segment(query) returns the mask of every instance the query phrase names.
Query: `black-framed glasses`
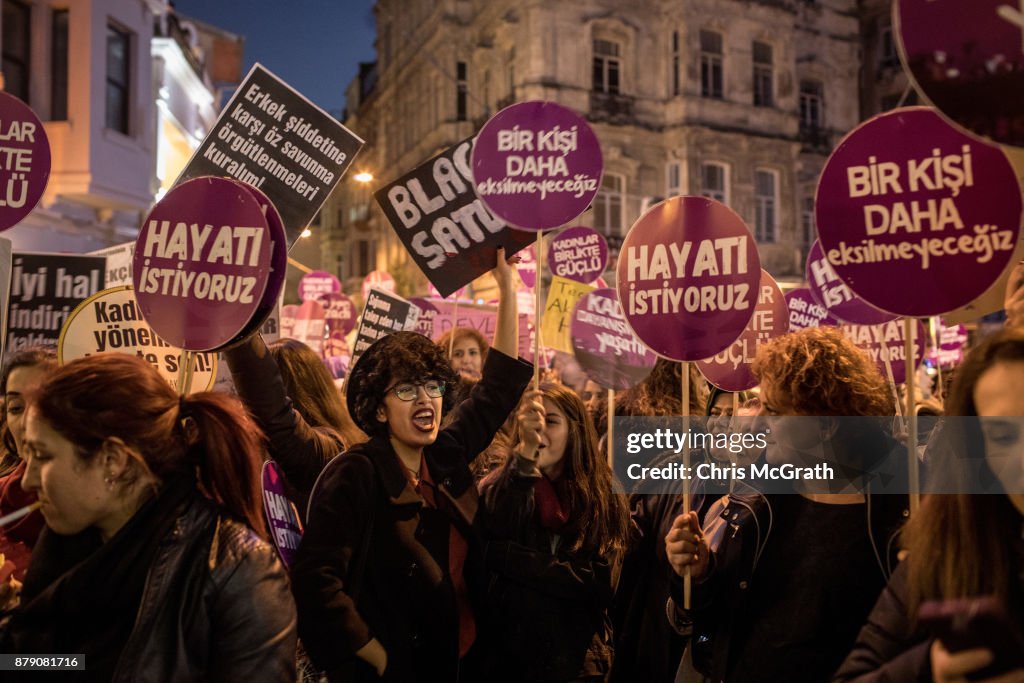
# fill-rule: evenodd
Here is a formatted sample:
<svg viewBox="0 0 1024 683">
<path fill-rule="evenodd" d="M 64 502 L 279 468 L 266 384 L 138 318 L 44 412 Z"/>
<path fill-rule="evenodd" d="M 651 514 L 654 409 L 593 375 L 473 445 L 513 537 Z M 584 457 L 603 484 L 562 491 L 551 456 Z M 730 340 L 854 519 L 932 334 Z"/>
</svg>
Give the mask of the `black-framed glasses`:
<svg viewBox="0 0 1024 683">
<path fill-rule="evenodd" d="M 401 400 L 407 402 L 415 400 L 418 394 L 418 390 L 421 386 L 428 398 L 438 398 L 443 396 L 446 388 L 446 382 L 439 380 L 428 380 L 426 381 L 417 383 L 411 382 L 401 382 L 394 385 L 384 393 L 393 392 Z"/>
</svg>

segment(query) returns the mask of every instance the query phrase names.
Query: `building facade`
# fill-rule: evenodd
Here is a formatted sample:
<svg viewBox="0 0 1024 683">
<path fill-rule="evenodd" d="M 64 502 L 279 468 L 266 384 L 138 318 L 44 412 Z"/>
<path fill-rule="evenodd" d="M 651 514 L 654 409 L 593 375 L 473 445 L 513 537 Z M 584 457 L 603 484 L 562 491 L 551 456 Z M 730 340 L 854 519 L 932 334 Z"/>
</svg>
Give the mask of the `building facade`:
<svg viewBox="0 0 1024 683">
<path fill-rule="evenodd" d="M 372 268 L 391 271 L 406 294 L 425 286 L 371 196 L 373 191 L 451 145 L 474 134 L 493 113 L 514 102 L 539 99 L 556 101 L 587 116 L 600 140 L 605 161 L 604 183 L 592 207 L 574 223 L 596 227 L 615 248 L 641 212 L 661 199 L 682 194 L 706 195 L 724 202 L 744 219 L 758 239 L 764 267 L 779 278 L 799 278 L 813 229 L 813 201 L 816 179 L 834 143 L 859 121 L 861 29 L 856 0 L 633 0 L 561 0 L 555 3 L 532 0 L 377 0 L 377 62 L 363 65 L 349 88 L 346 124 L 368 140 L 355 165 L 375 177 L 362 185 L 347 176 L 322 215 L 324 265 L 354 282 Z"/>
<path fill-rule="evenodd" d="M 239 80 L 242 40 L 234 35 L 176 16 L 167 0 L 2 0 L 0 43 L 4 89 L 29 104 L 44 123 L 52 154 L 52 172 L 42 201 L 26 219 L 3 235 L 20 251 L 55 251 L 81 253 L 135 239 L 143 216 L 159 196 L 166 191 L 215 120 L 219 106 L 218 93 L 210 67 L 215 66 L 220 81 Z"/>
</svg>

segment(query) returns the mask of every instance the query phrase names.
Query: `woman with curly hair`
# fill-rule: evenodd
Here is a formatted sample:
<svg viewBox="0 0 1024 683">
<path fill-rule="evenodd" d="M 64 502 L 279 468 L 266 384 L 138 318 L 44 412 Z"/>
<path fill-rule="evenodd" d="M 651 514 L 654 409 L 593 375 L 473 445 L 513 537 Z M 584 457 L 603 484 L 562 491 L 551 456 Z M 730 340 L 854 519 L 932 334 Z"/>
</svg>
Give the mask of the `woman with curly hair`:
<svg viewBox="0 0 1024 683">
<path fill-rule="evenodd" d="M 476 616 L 483 597 L 483 555 L 477 516 L 478 498 L 470 463 L 485 449 L 515 406 L 531 377 L 533 366 L 517 360 L 517 314 L 511 269 L 500 249 L 494 275 L 501 291 L 495 340 L 479 381 L 454 411 L 454 417 L 441 428 L 442 414 L 450 404 L 447 390 L 457 379 L 445 353 L 426 337 L 412 332 L 397 332 L 378 341 L 363 353 L 347 379 L 347 402 L 354 421 L 372 438 L 348 450 L 327 466 L 313 489 L 305 533 L 293 568 L 293 590 L 298 607 L 300 636 L 312 661 L 334 681 L 391 680 L 411 683 L 474 680 L 478 626 Z"/>
<path fill-rule="evenodd" d="M 895 563 L 895 538 L 907 512 L 907 496 L 876 494 L 871 475 L 853 478 L 857 486 L 833 493 L 834 481 L 796 480 L 791 494 L 763 494 L 745 485 L 711 507 L 701 520 L 695 511 L 676 517 L 666 539 L 667 560 L 680 578 L 689 569 L 693 578 L 692 609 L 682 611 L 677 579 L 674 600 L 680 622 L 692 628 L 691 647 L 693 667 L 708 680 L 720 681 L 809 683 L 827 680 L 848 652 L 862 623 L 884 586 Z M 761 386 L 762 416 L 768 416 L 767 463 L 803 466 L 823 457 L 842 472 L 869 472 L 883 457 L 906 459 L 887 429 L 893 410 L 884 381 L 869 358 L 834 328 L 807 329 L 771 341 L 759 349 L 753 367 Z"/>
<path fill-rule="evenodd" d="M 628 507 L 617 489 L 612 471 L 598 446 L 596 433 L 580 398 L 565 385 L 542 384 L 540 391 L 529 392 L 517 414 L 515 439 L 504 466 L 486 477 L 480 485 L 485 511 L 489 579 L 488 644 L 485 665 L 486 680 L 510 682 L 604 680 L 611 664 L 611 627 L 607 610 L 613 593 L 612 576 L 626 546 L 629 527 Z"/>
</svg>

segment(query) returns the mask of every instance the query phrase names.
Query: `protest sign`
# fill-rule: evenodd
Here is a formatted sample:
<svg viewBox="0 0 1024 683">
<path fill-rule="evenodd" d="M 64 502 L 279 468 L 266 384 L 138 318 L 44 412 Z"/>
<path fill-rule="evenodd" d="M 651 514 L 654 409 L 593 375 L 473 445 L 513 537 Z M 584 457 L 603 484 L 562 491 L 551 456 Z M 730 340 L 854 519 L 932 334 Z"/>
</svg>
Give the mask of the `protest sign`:
<svg viewBox="0 0 1024 683">
<path fill-rule="evenodd" d="M 939 323 L 937 346 L 930 349 L 928 356 L 932 363 L 943 368 L 955 367 L 963 361 L 965 348 L 968 341 L 967 329 L 962 325 L 956 325 L 950 326 Z"/>
<path fill-rule="evenodd" d="M 535 287 L 537 278 L 537 263 L 535 247 L 532 245 L 519 252 L 520 261 L 516 265 L 517 272 L 523 284 L 526 288 L 531 290 Z"/>
<path fill-rule="evenodd" d="M 9 229 L 21 221 L 35 208 L 42 196 L 48 181 L 51 168 L 51 151 L 44 126 L 31 108 L 19 99 L 7 93 L 0 92 L 0 231 Z"/>
<path fill-rule="evenodd" d="M 719 202 L 701 197 L 675 197 L 655 205 L 639 218 L 627 235 L 620 250 L 616 274 L 617 291 L 627 320 L 635 333 L 647 346 L 663 357 L 678 361 L 692 361 L 711 357 L 729 347 L 740 335 L 750 320 L 756 307 L 761 268 L 756 243 L 750 231 L 737 214 Z"/>
<path fill-rule="evenodd" d="M 300 301 L 305 301 L 310 299 L 319 300 L 323 295 L 340 294 L 342 289 L 341 282 L 333 274 L 323 271 L 313 271 L 304 275 L 300 280 L 298 284 L 298 294 Z"/>
<path fill-rule="evenodd" d="M 780 288 L 773 278 L 766 272 L 762 271 L 757 304 L 751 320 L 737 340 L 725 350 L 708 359 L 696 362 L 698 369 L 710 383 L 723 390 L 732 392 L 743 391 L 757 386 L 758 380 L 751 370 L 758 348 L 763 344 L 789 331 L 789 308 Z"/>
<path fill-rule="evenodd" d="M 1017 244 L 1021 218 L 1021 191 L 1014 171 L 1001 149 L 981 142 L 948 125 L 930 108 L 916 107 L 892 111 L 871 119 L 847 135 L 832 154 L 820 176 L 816 199 L 816 221 L 823 252 L 841 279 L 867 303 L 890 312 L 915 317 L 935 315 L 961 307 L 981 295 L 1004 270 Z"/>
<path fill-rule="evenodd" d="M 652 370 L 658 357 L 643 345 L 627 324 L 614 289 L 602 288 L 583 295 L 574 309 L 570 329 L 573 351 L 577 361 L 589 379 L 606 389 L 615 390 L 626 390 L 640 383 Z"/>
<path fill-rule="evenodd" d="M 8 302 L 8 320 L 6 352 L 16 351 L 29 346 L 57 346 L 61 328 L 70 313 L 83 301 L 104 288 L 106 261 L 104 257 L 55 254 L 14 253 L 11 274 L 11 287 Z"/>
<path fill-rule="evenodd" d="M 394 332 L 400 331 L 415 330 L 419 309 L 409 301 L 389 292 L 374 288 L 367 293 L 354 344 L 350 368 L 354 366 L 363 352 L 376 341 Z"/>
<path fill-rule="evenodd" d="M 899 0 L 896 4 L 894 33 L 905 71 L 915 83 L 917 92 L 955 123 L 973 133 L 1002 144 L 1024 146 L 1024 101 L 1012 95 L 1024 91 L 1024 53 L 1021 48 L 1024 14 L 1020 5 L 1002 0 L 973 0 L 969 2 L 957 2 L 953 0 Z"/>
<path fill-rule="evenodd" d="M 0 301 L 10 302 L 11 296 L 12 266 L 12 241 L 0 237 Z M 8 306 L 0 306 L 0 358 L 5 358 L 4 354 L 7 336 L 8 314 Z"/>
<path fill-rule="evenodd" d="M 296 318 L 300 307 L 296 305 L 283 305 L 281 308 L 280 334 L 282 338 L 293 338 Z"/>
<path fill-rule="evenodd" d="M 326 313 L 323 306 L 317 301 L 307 300 L 297 307 L 293 324 L 291 337 L 307 345 L 317 354 L 322 354 L 326 329 Z"/>
<path fill-rule="evenodd" d="M 63 363 L 99 353 L 112 352 L 135 355 L 151 364 L 177 392 L 182 350 L 163 341 L 143 318 L 137 306 L 131 285 L 122 285 L 98 292 L 84 301 L 70 313 L 60 332 L 57 348 L 58 362 Z M 190 393 L 211 390 L 217 376 L 218 363 L 216 354 L 210 353 L 192 353 L 193 372 Z"/>
<path fill-rule="evenodd" d="M 294 505 L 289 499 L 286 492 L 284 475 L 279 466 L 272 459 L 263 463 L 261 480 L 264 507 L 270 535 L 285 567 L 290 568 L 294 561 L 303 533 L 303 528 Z"/>
<path fill-rule="evenodd" d="M 443 298 L 494 268 L 497 248 L 504 245 L 507 258 L 534 240 L 533 234 L 509 229 L 505 221 L 495 216 L 474 193 L 470 154 L 473 144 L 472 140 L 464 140 L 377 191 L 374 196 L 388 220 L 416 264 Z"/>
<path fill-rule="evenodd" d="M 546 348 L 571 354 L 573 350 L 570 329 L 574 309 L 583 295 L 594 290 L 592 286 L 557 276 L 553 276 L 545 304 L 541 324 L 541 341 Z"/>
<path fill-rule="evenodd" d="M 109 247 L 87 253 L 92 256 L 103 256 L 106 260 L 106 288 L 132 284 L 132 259 L 136 242 L 132 241 Z"/>
<path fill-rule="evenodd" d="M 409 299 L 419 309 L 416 331 L 434 340 L 438 339 L 447 332 L 456 327 L 476 329 L 489 343 L 494 337 L 497 321 L 497 306 L 492 304 L 455 303 L 444 299 L 418 298 Z M 521 311 L 518 315 L 519 326 L 518 354 L 524 358 L 532 357 L 533 326 L 528 314 Z"/>
<path fill-rule="evenodd" d="M 476 185 L 476 193 L 495 215 L 514 226 L 533 231 L 558 227 L 576 218 L 589 207 L 601 185 L 603 161 L 597 136 L 584 117 L 561 105 L 544 101 L 530 101 L 510 105 L 496 114 L 481 128 L 472 149 L 472 175 Z"/>
<path fill-rule="evenodd" d="M 821 247 L 820 241 L 815 240 L 809 252 L 806 267 L 806 278 L 808 282 L 810 294 L 817 303 L 824 307 L 829 314 L 836 319 L 851 324 L 878 324 L 894 319 L 898 316 L 875 308 L 853 293 L 847 285 L 841 280 L 827 260 Z"/>
<path fill-rule="evenodd" d="M 355 328 L 358 313 L 354 302 L 344 294 L 338 293 L 327 293 L 319 296 L 316 300 L 323 306 L 328 334 L 340 333 L 343 337 Z"/>
<path fill-rule="evenodd" d="M 212 350 L 227 344 L 243 331 L 260 311 L 269 279 L 284 275 L 271 273 L 272 234 L 268 221 L 254 195 L 235 182 L 218 178 L 199 178 L 174 187 L 151 211 L 140 230 L 133 261 L 133 283 L 139 307 L 145 318 L 161 337 L 175 346 L 194 351 Z"/>
<path fill-rule="evenodd" d="M 609 253 L 607 243 L 603 236 L 591 228 L 579 226 L 563 230 L 551 243 L 548 253 L 548 266 L 553 275 L 563 277 L 584 283 L 591 284 L 603 273 L 608 262 Z"/>
<path fill-rule="evenodd" d="M 867 352 L 877 366 L 883 377 L 888 377 L 885 358 L 888 353 L 895 384 L 903 384 L 906 380 L 905 346 L 906 330 L 905 322 L 901 319 L 876 325 L 841 325 L 840 329 L 856 345 Z M 926 328 L 918 321 L 914 321 L 914 357 L 913 367 L 917 368 L 923 360 L 925 353 Z"/>
<path fill-rule="evenodd" d="M 808 288 L 796 288 L 785 294 L 789 311 L 789 328 L 791 332 L 813 327 L 830 326 L 835 326 L 840 323 L 829 314 L 828 310 L 815 300 Z"/>
<path fill-rule="evenodd" d="M 372 288 L 392 293 L 395 293 L 397 288 L 396 282 L 391 274 L 385 271 L 379 271 L 375 270 L 367 274 L 363 281 L 361 291 L 364 302 Z"/>
<path fill-rule="evenodd" d="M 188 180 L 203 176 L 230 177 L 256 187 L 268 196 L 281 214 L 289 247 L 296 241 L 335 187 L 363 144 L 363 140 L 259 64 L 255 64 L 237 89 L 213 127 L 176 181 L 176 186 Z"/>
</svg>

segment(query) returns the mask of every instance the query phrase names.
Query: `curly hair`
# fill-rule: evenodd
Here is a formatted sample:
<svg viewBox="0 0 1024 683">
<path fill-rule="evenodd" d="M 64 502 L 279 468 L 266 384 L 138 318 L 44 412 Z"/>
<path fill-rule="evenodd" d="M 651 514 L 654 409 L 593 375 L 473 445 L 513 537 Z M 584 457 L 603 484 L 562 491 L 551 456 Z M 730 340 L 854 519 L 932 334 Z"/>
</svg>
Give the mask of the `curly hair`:
<svg viewBox="0 0 1024 683">
<path fill-rule="evenodd" d="M 477 345 L 480 351 L 481 360 L 485 360 L 490 347 L 490 345 L 482 334 L 474 328 L 462 327 L 455 327 L 442 335 L 435 340 L 436 345 L 443 350 L 446 355 L 451 345 L 460 343 L 464 338 L 471 338 Z"/>
<path fill-rule="evenodd" d="M 798 414 L 825 416 L 888 416 L 894 414 L 894 404 L 882 375 L 866 353 L 857 347 L 835 327 L 819 327 L 806 329 L 776 338 L 759 348 L 751 369 L 762 385 L 771 384 L 781 393 Z"/>
<path fill-rule="evenodd" d="M 435 379 L 444 382 L 449 390 L 454 390 L 458 380 L 445 351 L 421 334 L 410 332 L 397 332 L 377 341 L 364 354 L 351 374 L 358 375 L 358 386 L 350 386 L 350 390 L 357 392 L 351 399 L 352 415 L 356 423 L 370 436 L 387 436 L 389 426 L 377 419 L 378 409 L 383 402 L 387 390 L 397 382 Z M 442 414 L 452 406 L 452 393 L 446 390 L 442 405 Z"/>
<path fill-rule="evenodd" d="M 682 374 L 682 363 L 659 358 L 651 372 L 643 381 L 625 392 L 620 394 L 616 401 L 616 415 L 637 416 L 660 416 L 681 414 Z M 690 364 L 690 386 L 689 399 L 691 415 L 701 415 L 705 412 L 707 396 L 706 385 L 695 364 Z"/>
</svg>

